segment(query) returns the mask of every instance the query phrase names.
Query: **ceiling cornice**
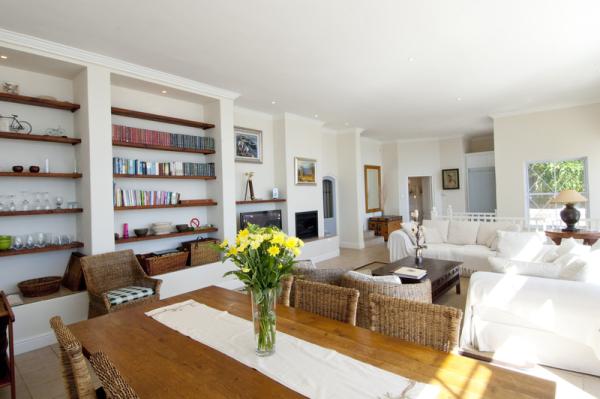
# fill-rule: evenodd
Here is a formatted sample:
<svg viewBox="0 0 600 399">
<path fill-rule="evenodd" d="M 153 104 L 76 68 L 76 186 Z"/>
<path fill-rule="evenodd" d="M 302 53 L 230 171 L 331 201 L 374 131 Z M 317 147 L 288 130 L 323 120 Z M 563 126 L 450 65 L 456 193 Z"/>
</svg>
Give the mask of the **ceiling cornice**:
<svg viewBox="0 0 600 399">
<path fill-rule="evenodd" d="M 0 45 L 12 48 L 16 50 L 23 50 L 54 58 L 58 58 L 83 65 L 92 64 L 105 67 L 113 72 L 144 80 L 149 80 L 170 87 L 210 97 L 235 100 L 241 94 L 209 85 L 196 81 L 121 60 L 54 42 L 0 28 Z"/>
<path fill-rule="evenodd" d="M 489 115 L 493 120 L 508 117 L 518 116 L 539 113 L 557 111 L 573 108 L 591 106 L 596 104 L 600 104 L 600 102 L 596 101 L 586 102 L 577 102 L 560 105 L 545 107 L 540 107 L 527 109 L 523 110 L 506 112 L 495 113 Z"/>
</svg>

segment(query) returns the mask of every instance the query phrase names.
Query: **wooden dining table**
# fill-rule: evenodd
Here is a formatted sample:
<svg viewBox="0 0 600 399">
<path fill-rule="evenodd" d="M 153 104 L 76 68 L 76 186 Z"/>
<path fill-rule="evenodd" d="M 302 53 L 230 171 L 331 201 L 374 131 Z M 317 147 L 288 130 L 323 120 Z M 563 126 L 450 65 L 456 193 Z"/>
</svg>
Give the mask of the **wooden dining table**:
<svg viewBox="0 0 600 399">
<path fill-rule="evenodd" d="M 150 310 L 191 299 L 242 318 L 251 320 L 251 307 L 249 295 L 212 286 L 195 291 L 73 324 L 68 327 L 82 343 L 86 355 L 100 351 L 105 352 L 142 399 L 154 398 L 297 398 L 301 395 L 247 366 L 164 325 L 145 315 Z M 439 386 L 441 390 L 439 398 L 524 398 L 555 398 L 556 383 L 499 367 L 470 358 L 442 352 L 289 307 L 279 306 L 277 310 L 277 330 L 338 352 L 410 379 Z"/>
</svg>

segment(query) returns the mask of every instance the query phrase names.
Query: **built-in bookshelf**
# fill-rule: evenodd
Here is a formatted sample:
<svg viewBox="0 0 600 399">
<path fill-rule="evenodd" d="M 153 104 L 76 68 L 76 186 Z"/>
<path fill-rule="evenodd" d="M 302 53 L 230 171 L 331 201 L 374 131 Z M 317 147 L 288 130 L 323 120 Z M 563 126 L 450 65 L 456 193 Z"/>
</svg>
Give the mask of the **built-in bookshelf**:
<svg viewBox="0 0 600 399">
<path fill-rule="evenodd" d="M 164 239 L 185 236 L 202 234 L 214 232 L 219 230 L 215 227 L 207 227 L 205 228 L 198 228 L 194 230 L 190 231 L 180 232 L 176 232 L 165 234 L 158 235 L 136 236 L 131 236 L 127 238 L 119 238 L 114 241 L 118 244 L 128 243 L 144 241 Z"/>
<path fill-rule="evenodd" d="M 121 108 L 116 107 L 112 107 L 111 111 L 113 115 L 118 115 L 128 117 L 148 120 L 153 121 L 160 122 L 177 125 L 192 127 L 201 129 L 205 130 L 214 128 L 216 126 L 213 124 L 198 121 L 194 121 L 185 119 L 168 116 L 149 113 L 137 111 Z"/>
<path fill-rule="evenodd" d="M 65 110 L 73 112 L 77 111 L 81 105 L 65 101 L 61 101 L 36 97 L 33 97 L 16 94 L 8 93 L 0 93 L 0 101 L 10 102 L 36 106 L 56 109 Z"/>
<path fill-rule="evenodd" d="M 25 172 L 0 172 L 0 176 L 3 177 L 31 178 L 65 178 L 78 179 L 84 176 L 80 173 L 47 173 L 41 172 L 37 173 Z"/>
<path fill-rule="evenodd" d="M 183 203 L 168 205 L 154 205 L 132 206 L 121 206 L 113 207 L 115 211 L 140 210 L 156 209 L 177 208 L 201 207 L 208 206 L 215 206 L 219 204 L 211 200 L 206 202 L 198 203 L 191 203 L 189 204 Z"/>
<path fill-rule="evenodd" d="M 84 243 L 76 241 L 69 244 L 57 245 L 52 245 L 36 248 L 14 249 L 0 251 L 0 257 L 15 256 L 21 255 L 41 253 L 67 250 L 84 247 Z"/>
<path fill-rule="evenodd" d="M 239 205 L 262 204 L 260 203 L 277 203 L 286 202 L 286 199 L 279 198 L 277 199 L 264 199 L 246 200 L 242 200 L 236 201 L 236 204 Z"/>
<path fill-rule="evenodd" d="M 34 141 L 50 143 L 54 143 L 75 145 L 81 143 L 81 139 L 77 138 L 73 138 L 64 136 L 53 136 L 47 135 L 29 134 L 9 132 L 0 132 L 0 139 L 22 140 L 27 141 Z"/>
<path fill-rule="evenodd" d="M 38 210 L 16 211 L 0 211 L 0 217 L 23 216 L 46 215 L 70 214 L 75 213 L 82 213 L 84 209 L 80 208 L 66 208 L 62 209 Z"/>
</svg>

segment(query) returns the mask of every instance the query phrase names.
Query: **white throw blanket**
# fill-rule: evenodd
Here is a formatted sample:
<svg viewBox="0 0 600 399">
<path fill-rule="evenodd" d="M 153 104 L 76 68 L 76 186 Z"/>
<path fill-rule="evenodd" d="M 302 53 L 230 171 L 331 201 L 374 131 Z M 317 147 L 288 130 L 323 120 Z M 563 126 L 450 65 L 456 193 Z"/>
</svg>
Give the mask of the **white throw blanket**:
<svg viewBox="0 0 600 399">
<path fill-rule="evenodd" d="M 251 322 L 192 300 L 183 302 L 153 310 L 145 314 L 161 323 L 189 337 L 229 356 L 247 366 L 255 369 L 268 377 L 301 394 L 310 398 L 379 398 L 384 399 L 435 398 L 439 393 L 439 387 L 416 382 L 357 360 L 334 351 L 280 332 L 277 333 L 276 353 L 268 357 L 258 357 L 255 352 L 253 326 Z"/>
<path fill-rule="evenodd" d="M 494 332 L 485 331 L 489 322 L 552 333 L 590 347 L 600 360 L 600 287 L 582 282 L 494 273 L 478 272 L 471 276 L 465 313 L 464 324 L 461 337 L 461 348 L 471 347 L 481 351 L 494 351 L 499 350 L 486 340 L 487 334 Z"/>
</svg>

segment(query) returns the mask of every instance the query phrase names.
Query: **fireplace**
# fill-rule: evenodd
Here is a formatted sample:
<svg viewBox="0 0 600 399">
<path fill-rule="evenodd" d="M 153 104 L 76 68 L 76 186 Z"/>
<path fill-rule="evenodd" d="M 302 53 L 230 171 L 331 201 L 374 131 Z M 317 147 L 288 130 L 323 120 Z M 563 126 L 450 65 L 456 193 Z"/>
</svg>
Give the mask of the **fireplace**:
<svg viewBox="0 0 600 399">
<path fill-rule="evenodd" d="M 306 239 L 318 237 L 319 233 L 318 228 L 318 211 L 308 211 L 306 212 L 297 212 L 295 216 L 296 224 L 296 236 L 302 239 Z"/>
</svg>

